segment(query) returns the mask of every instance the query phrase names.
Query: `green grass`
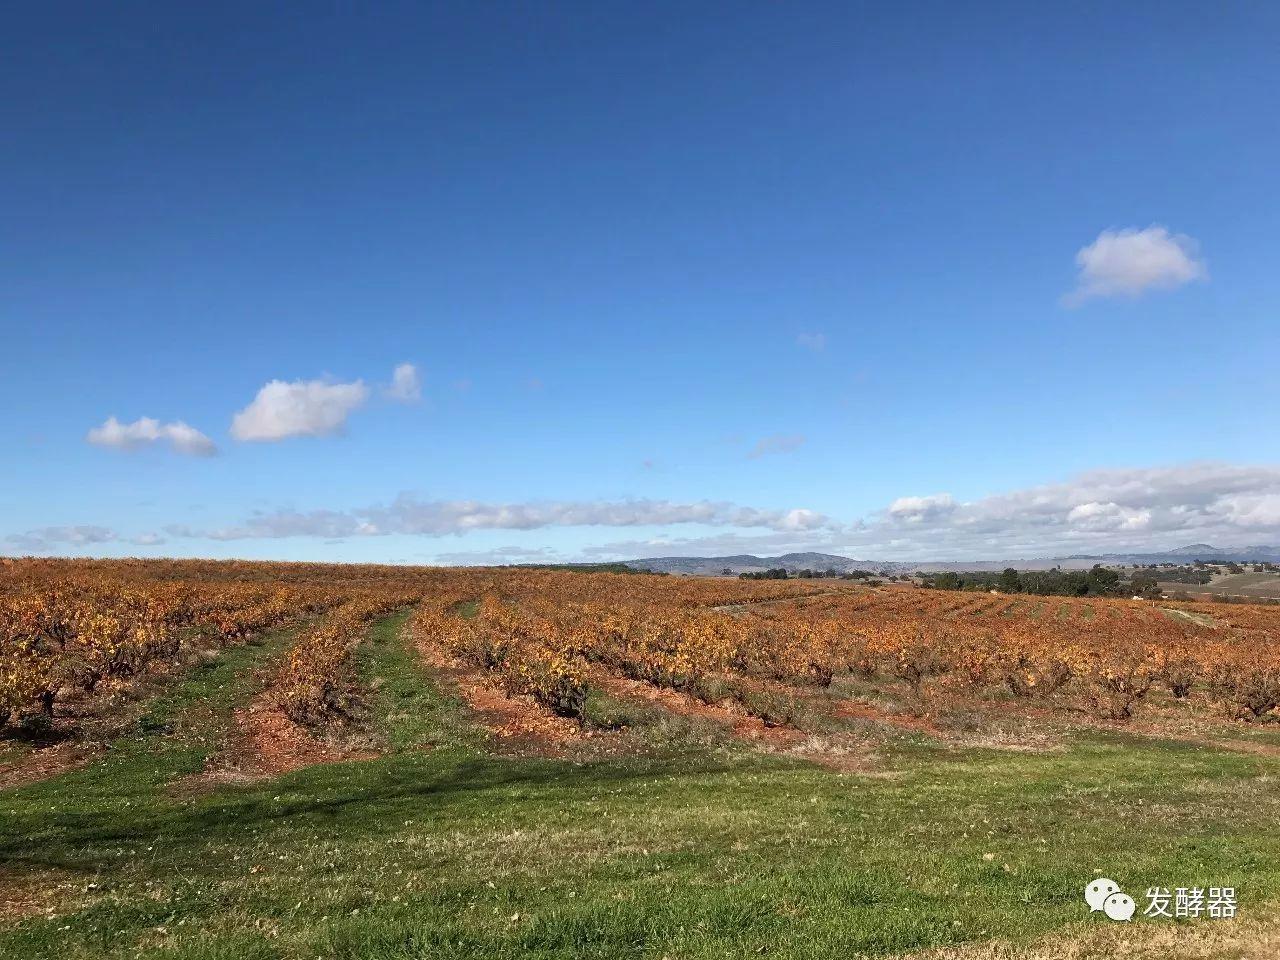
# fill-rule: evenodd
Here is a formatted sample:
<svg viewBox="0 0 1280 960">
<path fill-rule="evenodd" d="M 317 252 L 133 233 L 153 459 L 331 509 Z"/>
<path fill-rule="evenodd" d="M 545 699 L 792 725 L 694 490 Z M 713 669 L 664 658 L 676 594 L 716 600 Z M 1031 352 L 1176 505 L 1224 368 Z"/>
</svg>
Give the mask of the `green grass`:
<svg viewBox="0 0 1280 960">
<path fill-rule="evenodd" d="M 876 776 L 847 775 L 744 751 L 694 750 L 583 763 L 487 756 L 456 701 L 437 692 L 397 638 L 397 619 L 378 625 L 359 662 L 370 690 L 371 723 L 389 751 L 376 760 L 304 769 L 272 781 L 202 793 L 171 789 L 172 780 L 200 768 L 233 704 L 252 691 L 244 670 L 271 648 L 241 648 L 191 678 L 101 764 L 0 796 L 0 859 L 28 877 L 47 872 L 70 885 L 57 914 L 0 926 L 1 957 L 403 958 L 873 956 L 1000 936 L 1022 941 L 1084 919 L 1081 890 L 1098 869 L 1139 895 L 1148 886 L 1235 885 L 1246 917 L 1280 895 L 1278 759 L 1113 734 L 1089 734 L 1060 752 L 956 751 L 917 738 L 894 740 Z"/>
<path fill-rule="evenodd" d="M 394 751 L 428 748 L 443 743 L 479 743 L 474 730 L 467 724 L 461 703 L 443 696 L 431 686 L 418 660 L 402 640 L 402 634 L 412 612 L 407 610 L 375 623 L 370 630 L 367 641 L 357 650 L 357 666 L 362 684 L 369 693 L 374 731 L 384 747 Z"/>
</svg>

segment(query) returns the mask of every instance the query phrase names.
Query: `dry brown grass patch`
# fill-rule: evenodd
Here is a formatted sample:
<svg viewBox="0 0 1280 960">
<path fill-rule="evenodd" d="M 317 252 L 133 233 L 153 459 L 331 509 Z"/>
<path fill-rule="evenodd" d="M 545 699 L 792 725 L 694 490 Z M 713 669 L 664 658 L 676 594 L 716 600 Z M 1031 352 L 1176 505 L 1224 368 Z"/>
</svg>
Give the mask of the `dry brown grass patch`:
<svg viewBox="0 0 1280 960">
<path fill-rule="evenodd" d="M 1022 946 L 1000 941 L 931 950 L 910 954 L 903 960 L 1122 960 L 1273 960 L 1280 955 L 1280 919 L 1273 914 L 1263 918 L 1237 918 L 1233 920 L 1202 920 L 1194 923 L 1142 922 L 1083 925 Z"/>
</svg>

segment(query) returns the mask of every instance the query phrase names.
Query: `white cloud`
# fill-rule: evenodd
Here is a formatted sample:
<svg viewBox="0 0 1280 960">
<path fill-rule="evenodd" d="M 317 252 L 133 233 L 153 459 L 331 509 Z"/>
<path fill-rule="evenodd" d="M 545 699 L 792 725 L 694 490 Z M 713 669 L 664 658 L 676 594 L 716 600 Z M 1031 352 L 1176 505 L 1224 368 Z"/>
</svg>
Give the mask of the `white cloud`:
<svg viewBox="0 0 1280 960">
<path fill-rule="evenodd" d="M 583 554 L 604 560 L 670 554 L 711 555 L 746 552 L 764 554 L 816 550 L 871 560 L 1011 560 L 1100 553 L 1153 552 L 1200 541 L 1222 547 L 1280 544 L 1280 467 L 1189 463 L 1163 467 L 1095 470 L 1070 479 L 961 502 L 946 494 L 902 497 L 864 521 L 843 525 L 829 521 L 814 530 L 787 531 L 781 524 L 760 535 L 727 531 L 702 538 L 620 541 L 587 548 Z"/>
<path fill-rule="evenodd" d="M 27 531 L 20 534 L 12 534 L 5 537 L 5 542 L 13 544 L 23 550 L 38 553 L 48 552 L 62 546 L 81 547 L 112 542 L 119 539 L 118 534 L 109 528 L 93 525 L 76 525 L 72 526 L 46 527 Z"/>
<path fill-rule="evenodd" d="M 1231 523 L 1245 529 L 1280 528 L 1280 492 L 1266 492 L 1258 491 L 1237 494 L 1221 498 L 1218 505 L 1221 514 Z"/>
<path fill-rule="evenodd" d="M 931 496 L 910 496 L 899 498 L 892 502 L 888 509 L 889 516 L 910 523 L 919 523 L 945 516 L 955 510 L 956 504 L 951 495 L 945 493 Z"/>
<path fill-rule="evenodd" d="M 97 525 L 85 524 L 81 525 L 53 526 L 40 528 L 4 537 L 3 542 L 13 544 L 19 548 L 34 553 L 65 552 L 78 553 L 96 545 L 125 542 L 141 546 L 151 546 L 165 544 L 166 540 L 156 533 L 144 533 L 125 538 L 113 529 Z"/>
<path fill-rule="evenodd" d="M 412 403 L 420 401 L 422 388 L 420 375 L 416 366 L 411 363 L 401 363 L 394 368 L 391 384 L 383 391 L 388 398 L 401 403 Z"/>
<path fill-rule="evenodd" d="M 370 389 L 360 380 L 349 383 L 334 383 L 322 380 L 288 382 L 273 380 L 261 388 L 252 403 L 234 416 L 231 427 L 232 436 L 243 441 L 272 441 L 301 436 L 319 437 L 339 434 L 344 430 L 348 416 L 367 401 Z"/>
<path fill-rule="evenodd" d="M 1280 468 L 1209 463 L 1190 463 L 1165 467 L 1094 470 L 1061 483 L 1038 486 L 959 503 L 948 497 L 900 499 L 865 529 L 862 539 L 883 544 L 893 541 L 919 555 L 924 550 L 975 557 L 1043 556 L 1051 552 L 1148 550 L 1204 541 L 1231 546 L 1280 538 Z"/>
<path fill-rule="evenodd" d="M 165 531 L 174 536 L 220 540 L 232 540 L 262 538 L 285 538 L 297 536 L 320 537 L 333 539 L 377 532 L 350 513 L 328 510 L 301 512 L 293 510 L 280 510 L 272 512 L 256 512 L 241 524 L 202 532 L 185 526 L 168 526 Z"/>
<path fill-rule="evenodd" d="M 1104 553 L 1150 552 L 1202 541 L 1220 547 L 1280 544 L 1280 466 L 1254 466 L 1206 462 L 1157 467 L 1094 470 L 1065 480 L 962 501 L 947 494 L 902 497 L 863 519 L 844 524 L 808 509 L 763 509 L 716 501 L 604 500 L 497 503 L 465 500 L 431 501 L 404 494 L 388 504 L 347 510 L 282 510 L 255 513 L 242 523 L 219 529 L 164 528 L 171 537 L 230 540 L 304 537 L 325 539 L 406 534 L 434 538 L 493 530 L 532 531 L 566 527 L 635 528 L 639 539 L 590 545 L 580 554 L 598 558 L 629 558 L 664 554 L 781 553 L 814 549 L 869 560 L 1010 560 Z M 87 525 L 43 528 L 8 536 L 6 542 L 32 552 L 76 552 L 123 539 L 109 528 Z M 520 557 L 519 550 L 548 549 L 536 536 L 533 543 L 488 554 L 477 552 L 441 555 L 448 562 L 481 562 Z M 673 536 L 675 527 L 716 527 L 714 534 L 681 539 Z M 127 541 L 141 545 L 160 543 L 159 535 L 143 534 Z"/>
<path fill-rule="evenodd" d="M 34 554 L 60 553 L 81 554 L 98 545 L 126 542 L 137 546 L 151 546 L 165 544 L 165 540 L 156 533 L 145 533 L 126 538 L 112 529 L 97 525 L 85 524 L 81 525 L 53 526 L 39 528 L 5 536 L 2 542 L 12 544 L 20 550 Z"/>
<path fill-rule="evenodd" d="M 797 337 L 797 344 L 806 349 L 816 352 L 820 352 L 824 350 L 827 342 L 825 334 L 818 332 L 812 333 L 800 333 Z"/>
<path fill-rule="evenodd" d="M 433 559 L 438 563 L 454 566 L 486 566 L 529 563 L 559 563 L 566 562 L 563 556 L 556 551 L 544 548 L 526 548 L 518 546 L 505 546 L 482 551 L 447 552 L 436 555 Z"/>
<path fill-rule="evenodd" d="M 1076 260 L 1079 270 L 1077 286 L 1064 300 L 1071 306 L 1092 298 L 1124 296 L 1133 298 L 1151 289 L 1171 289 L 1208 276 L 1206 265 L 1196 258 L 1196 242 L 1183 234 L 1173 235 L 1163 226 L 1154 225 L 1144 229 L 1105 230 L 1090 244 L 1077 253 Z"/>
<path fill-rule="evenodd" d="M 181 421 L 162 424 L 153 418 L 143 417 L 131 423 L 122 423 L 112 415 L 100 426 L 91 429 L 85 437 L 88 442 L 98 446 L 126 450 L 131 450 L 165 441 L 175 450 L 181 453 L 198 456 L 210 456 L 216 454 L 217 448 L 212 439 Z"/>
<path fill-rule="evenodd" d="M 796 531 L 820 529 L 828 524 L 827 518 L 820 514 L 806 509 L 794 509 L 788 511 L 779 519 L 765 525 L 781 531 Z"/>
<path fill-rule="evenodd" d="M 807 441 L 803 435 L 772 435 L 760 439 L 747 454 L 748 459 L 757 459 L 763 456 L 793 452 L 798 449 Z"/>
<path fill-rule="evenodd" d="M 519 503 L 489 503 L 478 501 L 425 501 L 403 494 L 389 505 L 344 511 L 322 510 L 309 511 L 283 510 L 256 513 L 239 525 L 201 532 L 178 526 L 166 528 L 171 535 L 204 537 L 219 540 L 262 538 L 369 536 L 403 534 L 437 537 L 480 530 L 531 530 L 555 527 L 632 527 L 689 524 L 788 531 L 818 530 L 832 523 L 827 517 L 808 509 L 766 510 L 720 502 L 703 501 L 684 503 L 656 500 L 588 501 L 554 501 Z"/>
<path fill-rule="evenodd" d="M 1066 517 L 1067 524 L 1083 530 L 1102 531 L 1133 531 L 1145 529 L 1151 522 L 1151 510 L 1127 508 L 1112 502 L 1103 503 L 1091 501 L 1071 508 Z"/>
</svg>

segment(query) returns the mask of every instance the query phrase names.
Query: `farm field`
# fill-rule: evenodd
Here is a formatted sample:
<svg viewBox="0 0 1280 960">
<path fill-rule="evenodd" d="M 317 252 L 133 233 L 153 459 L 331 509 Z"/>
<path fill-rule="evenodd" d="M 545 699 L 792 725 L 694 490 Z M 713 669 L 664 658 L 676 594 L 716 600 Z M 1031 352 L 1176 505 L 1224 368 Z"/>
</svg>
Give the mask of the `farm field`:
<svg viewBox="0 0 1280 960">
<path fill-rule="evenodd" d="M 0 568 L 0 957 L 851 957 L 1274 957 L 1280 950 L 1279 732 L 1272 721 L 1280 701 L 1280 609 L 1262 606 L 1001 596 L 797 581 L 751 582 L 574 572 L 231 563 L 28 561 Z M 1234 887 L 1237 918 L 1109 920 L 1086 911 L 1081 891 L 1097 875 L 1114 878 L 1140 903 L 1147 887 Z"/>
<path fill-rule="evenodd" d="M 1213 596 L 1227 596 L 1239 598 L 1280 599 L 1280 575 L 1275 572 L 1249 572 L 1237 574 L 1227 574 L 1217 578 L 1210 584 L 1161 583 L 1162 589 L 1169 594 L 1180 591 L 1194 595 Z"/>
</svg>

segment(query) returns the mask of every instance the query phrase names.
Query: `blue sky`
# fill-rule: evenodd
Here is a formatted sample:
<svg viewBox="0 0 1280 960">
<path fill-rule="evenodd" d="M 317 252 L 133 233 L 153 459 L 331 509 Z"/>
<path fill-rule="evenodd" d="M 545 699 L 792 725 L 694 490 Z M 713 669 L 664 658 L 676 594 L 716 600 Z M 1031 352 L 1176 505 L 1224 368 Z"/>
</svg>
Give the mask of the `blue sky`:
<svg viewBox="0 0 1280 960">
<path fill-rule="evenodd" d="M 454 562 L 817 549 L 888 559 L 1034 556 L 1066 550 L 1280 541 L 1280 475 L 1276 446 L 1280 222 L 1274 4 L 644 4 L 116 5 L 51 3 L 14 11 L 1 42 L 4 214 L 0 266 L 0 442 L 6 450 L 0 552 Z M 411 363 L 393 397 L 392 370 Z"/>
</svg>

